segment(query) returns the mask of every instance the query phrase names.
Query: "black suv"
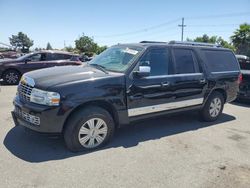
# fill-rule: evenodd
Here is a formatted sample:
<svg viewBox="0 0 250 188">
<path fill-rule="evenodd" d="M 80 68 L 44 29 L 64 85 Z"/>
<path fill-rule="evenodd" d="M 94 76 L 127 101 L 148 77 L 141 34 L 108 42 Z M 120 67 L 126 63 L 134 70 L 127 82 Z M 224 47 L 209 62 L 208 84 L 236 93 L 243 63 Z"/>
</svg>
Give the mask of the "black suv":
<svg viewBox="0 0 250 188">
<path fill-rule="evenodd" d="M 167 43 L 145 41 L 137 44 L 119 44 L 108 49 L 86 64 L 79 66 L 56 67 L 27 73 L 22 77 L 18 87 L 18 92 L 14 100 L 15 109 L 12 113 L 15 124 L 24 126 L 35 131 L 45 133 L 62 133 L 68 148 L 72 151 L 78 151 L 84 149 L 92 149 L 102 146 L 111 139 L 115 129 L 134 121 L 164 114 L 189 110 L 199 110 L 202 117 L 205 121 L 215 121 L 222 112 L 224 103 L 232 101 L 236 98 L 239 85 L 240 70 L 236 57 L 232 51 L 212 44 L 171 42 Z"/>
</svg>

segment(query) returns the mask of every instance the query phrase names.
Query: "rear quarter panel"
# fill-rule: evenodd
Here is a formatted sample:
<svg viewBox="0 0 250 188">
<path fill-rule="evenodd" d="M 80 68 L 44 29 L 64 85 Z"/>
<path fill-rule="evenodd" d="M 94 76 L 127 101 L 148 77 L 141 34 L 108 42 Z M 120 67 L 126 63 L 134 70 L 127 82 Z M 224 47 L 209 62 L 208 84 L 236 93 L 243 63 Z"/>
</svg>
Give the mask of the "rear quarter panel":
<svg viewBox="0 0 250 188">
<path fill-rule="evenodd" d="M 203 48 L 199 49 L 196 49 L 198 54 L 199 54 L 199 60 L 202 71 L 203 71 L 207 78 L 208 83 L 208 87 L 205 96 L 205 100 L 214 90 L 219 89 L 225 91 L 226 99 L 225 103 L 226 102 L 230 102 L 236 99 L 238 91 L 239 91 L 239 85 L 238 78 L 239 80 L 240 71 L 239 64 L 234 54 L 231 50 L 222 48 Z M 206 58 L 204 54 L 205 49 L 206 50 L 214 50 L 220 52 L 228 52 L 232 53 L 233 57 L 232 61 L 236 62 L 235 63 L 235 66 L 230 70 L 219 70 L 210 70 L 209 66 L 208 65 L 210 62 Z"/>
</svg>

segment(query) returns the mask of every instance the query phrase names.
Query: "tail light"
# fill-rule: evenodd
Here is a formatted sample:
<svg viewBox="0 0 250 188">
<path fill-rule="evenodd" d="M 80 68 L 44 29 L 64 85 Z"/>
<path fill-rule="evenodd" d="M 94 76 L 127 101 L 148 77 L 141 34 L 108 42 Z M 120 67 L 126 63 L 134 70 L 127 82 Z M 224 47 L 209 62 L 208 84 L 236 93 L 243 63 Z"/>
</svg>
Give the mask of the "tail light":
<svg viewBox="0 0 250 188">
<path fill-rule="evenodd" d="M 242 72 L 241 74 L 240 72 L 238 79 L 238 84 L 241 84 L 243 80 Z"/>
</svg>

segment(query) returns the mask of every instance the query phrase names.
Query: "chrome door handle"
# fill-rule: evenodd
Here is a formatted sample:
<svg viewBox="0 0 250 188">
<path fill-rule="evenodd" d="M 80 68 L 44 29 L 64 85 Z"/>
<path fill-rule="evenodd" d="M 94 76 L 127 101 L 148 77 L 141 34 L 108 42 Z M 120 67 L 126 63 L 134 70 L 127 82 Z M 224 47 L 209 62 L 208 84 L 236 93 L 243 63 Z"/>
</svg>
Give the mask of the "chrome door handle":
<svg viewBox="0 0 250 188">
<path fill-rule="evenodd" d="M 137 100 L 143 98 L 143 95 L 141 94 L 137 94 L 129 97 L 131 101 L 132 100 Z"/>
<path fill-rule="evenodd" d="M 206 80 L 204 79 L 200 79 L 200 83 L 202 84 L 206 82 Z"/>
<path fill-rule="evenodd" d="M 162 82 L 161 85 L 163 87 L 167 87 L 171 84 L 168 82 Z"/>
</svg>

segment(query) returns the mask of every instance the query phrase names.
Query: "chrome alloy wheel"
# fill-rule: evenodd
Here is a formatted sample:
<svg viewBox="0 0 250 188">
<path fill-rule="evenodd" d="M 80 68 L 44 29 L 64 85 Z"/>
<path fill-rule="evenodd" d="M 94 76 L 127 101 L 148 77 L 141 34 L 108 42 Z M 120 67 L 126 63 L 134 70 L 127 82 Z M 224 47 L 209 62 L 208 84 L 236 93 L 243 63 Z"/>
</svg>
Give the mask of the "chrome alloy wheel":
<svg viewBox="0 0 250 188">
<path fill-rule="evenodd" d="M 214 98 L 211 102 L 209 109 L 209 112 L 212 117 L 217 117 L 219 114 L 222 107 L 222 103 L 220 98 Z"/>
<path fill-rule="evenodd" d="M 85 122 L 81 127 L 79 131 L 78 138 L 81 145 L 87 148 L 94 148 L 101 144 L 105 139 L 107 135 L 108 129 L 106 122 L 99 118 L 92 118 Z"/>
</svg>

